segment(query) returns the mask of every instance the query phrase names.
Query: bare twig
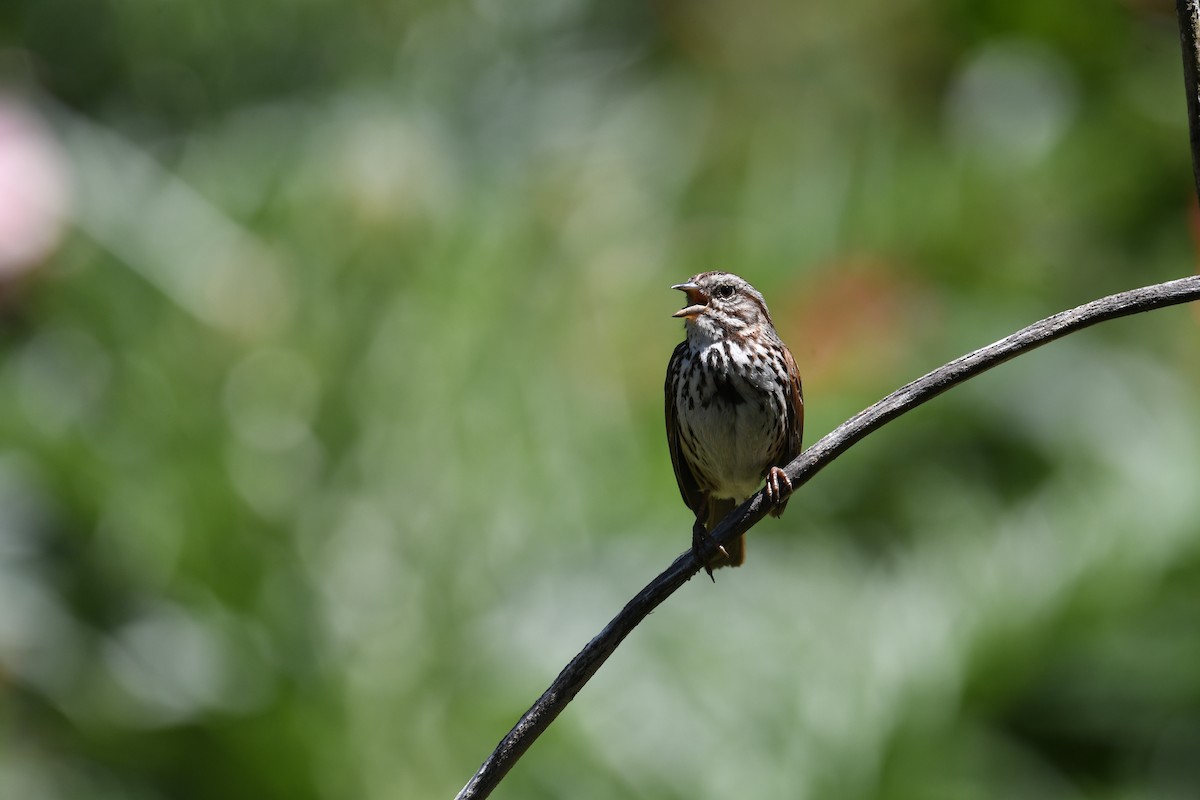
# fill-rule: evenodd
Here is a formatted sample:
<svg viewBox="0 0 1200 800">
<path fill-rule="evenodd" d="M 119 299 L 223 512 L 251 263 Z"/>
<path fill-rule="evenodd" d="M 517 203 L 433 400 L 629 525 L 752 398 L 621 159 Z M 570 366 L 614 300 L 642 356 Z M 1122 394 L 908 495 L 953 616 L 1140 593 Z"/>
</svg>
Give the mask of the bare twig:
<svg viewBox="0 0 1200 800">
<path fill-rule="evenodd" d="M 1179 24 L 1190 135 L 1190 142 L 1193 159 L 1193 170 L 1198 194 L 1200 194 L 1200 86 L 1197 81 L 1200 74 L 1200 0 L 1176 0 L 1177 14 Z"/>
<path fill-rule="evenodd" d="M 785 468 L 794 488 L 798 488 L 841 454 L 871 432 L 956 385 L 1025 352 L 1099 322 L 1200 299 L 1200 275 L 1137 289 L 1106 297 L 1050 317 L 935 370 L 905 386 L 851 418 L 810 447 Z M 456 800 L 476 800 L 487 797 L 520 757 L 572 699 L 621 642 L 652 611 L 700 569 L 702 562 L 691 552 L 684 553 L 628 603 L 616 617 L 564 668 L 547 690 L 513 727 L 458 795 Z M 1200 196 L 1200 0 L 1176 0 L 1180 31 L 1194 176 Z M 715 528 L 710 552 L 747 531 L 764 516 L 768 508 L 761 491 L 733 512 Z"/>
<path fill-rule="evenodd" d="M 858 441 L 895 418 L 963 382 L 1018 355 L 1099 322 L 1200 299 L 1200 275 L 1112 295 L 1047 318 L 994 343 L 959 358 L 906 385 L 856 415 L 815 443 L 785 468 L 794 488 L 800 487 Z M 486 798 L 511 767 L 566 706 L 614 650 L 644 618 L 699 570 L 702 562 L 688 550 L 640 592 L 572 659 L 537 702 L 524 714 L 458 795 L 457 800 Z M 712 533 L 716 543 L 725 543 L 746 532 L 765 515 L 769 507 L 761 491 L 725 518 Z"/>
</svg>

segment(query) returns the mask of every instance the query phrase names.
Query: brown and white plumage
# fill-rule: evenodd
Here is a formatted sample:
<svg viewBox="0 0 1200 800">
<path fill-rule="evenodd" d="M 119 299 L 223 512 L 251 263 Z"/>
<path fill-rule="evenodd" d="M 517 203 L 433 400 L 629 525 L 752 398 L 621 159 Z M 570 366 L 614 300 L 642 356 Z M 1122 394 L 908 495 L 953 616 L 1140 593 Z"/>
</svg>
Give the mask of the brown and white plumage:
<svg viewBox="0 0 1200 800">
<path fill-rule="evenodd" d="M 783 512 L 791 486 L 780 467 L 800 454 L 803 425 L 803 399 L 800 375 L 790 352 L 777 335 L 763 296 L 743 279 L 729 272 L 704 272 L 673 288 L 686 292 L 689 304 L 673 316 L 685 318 L 686 339 L 675 348 L 668 366 L 665 388 L 666 429 L 670 453 L 681 495 L 694 514 L 693 547 L 699 547 L 716 524 L 735 507 L 756 492 L 765 476 L 775 517 Z M 742 564 L 746 555 L 743 536 L 707 563 L 706 569 Z"/>
</svg>

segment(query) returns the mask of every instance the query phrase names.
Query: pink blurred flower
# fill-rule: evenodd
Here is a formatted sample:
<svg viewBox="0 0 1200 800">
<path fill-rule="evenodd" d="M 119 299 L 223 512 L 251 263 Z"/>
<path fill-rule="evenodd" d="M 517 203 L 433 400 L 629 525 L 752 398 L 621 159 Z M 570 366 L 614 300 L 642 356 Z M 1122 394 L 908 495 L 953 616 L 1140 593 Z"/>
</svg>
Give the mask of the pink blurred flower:
<svg viewBox="0 0 1200 800">
<path fill-rule="evenodd" d="M 47 126 L 31 107 L 14 97 L 0 94 L 0 281 L 11 279 L 35 268 L 46 260 L 61 241 L 68 211 L 69 196 L 68 165 L 65 155 Z"/>
</svg>

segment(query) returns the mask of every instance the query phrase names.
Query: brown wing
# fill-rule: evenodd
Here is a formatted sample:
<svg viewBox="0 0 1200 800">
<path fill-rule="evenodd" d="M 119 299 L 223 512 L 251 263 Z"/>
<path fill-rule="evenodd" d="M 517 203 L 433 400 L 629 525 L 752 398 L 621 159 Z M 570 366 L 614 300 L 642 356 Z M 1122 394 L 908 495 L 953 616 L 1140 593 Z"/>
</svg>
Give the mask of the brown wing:
<svg viewBox="0 0 1200 800">
<path fill-rule="evenodd" d="M 791 353 L 785 346 L 783 351 L 789 382 L 788 412 L 785 431 L 785 443 L 784 450 L 781 454 L 777 465 L 782 466 L 788 463 L 798 456 L 802 450 L 802 440 L 804 420 L 804 407 L 802 383 L 798 368 Z"/>
<path fill-rule="evenodd" d="M 799 455 L 802 449 L 802 441 L 804 414 L 803 394 L 800 375 L 792 355 L 785 345 L 783 352 L 788 381 L 788 392 L 786 414 L 784 443 L 777 456 L 764 472 L 764 478 L 772 467 L 783 467 Z M 770 511 L 771 516 L 779 517 L 786 509 L 788 498 L 786 497 Z"/>
<path fill-rule="evenodd" d="M 664 388 L 665 398 L 665 415 L 667 438 L 672 463 L 680 492 L 685 504 L 697 515 L 707 512 L 707 496 L 700 488 L 681 447 L 678 415 L 675 403 L 674 378 L 678 373 L 687 345 L 686 340 L 676 347 L 669 362 Z"/>
</svg>

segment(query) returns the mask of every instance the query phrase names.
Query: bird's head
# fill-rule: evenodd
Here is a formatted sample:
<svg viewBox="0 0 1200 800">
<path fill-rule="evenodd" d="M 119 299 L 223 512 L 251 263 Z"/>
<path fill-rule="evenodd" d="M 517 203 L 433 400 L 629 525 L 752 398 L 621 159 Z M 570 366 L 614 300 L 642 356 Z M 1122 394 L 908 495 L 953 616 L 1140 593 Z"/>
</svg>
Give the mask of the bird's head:
<svg viewBox="0 0 1200 800">
<path fill-rule="evenodd" d="M 686 319 L 689 328 L 694 325 L 729 332 L 737 332 L 755 325 L 765 323 L 770 326 L 772 322 L 763 297 L 752 285 L 738 276 L 728 272 L 712 271 L 695 275 L 687 281 L 670 287 L 684 292 L 687 297 L 687 305 L 672 315 Z"/>
</svg>

